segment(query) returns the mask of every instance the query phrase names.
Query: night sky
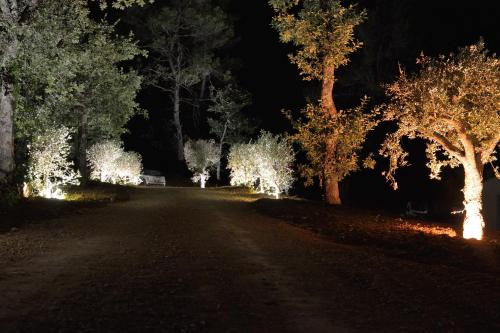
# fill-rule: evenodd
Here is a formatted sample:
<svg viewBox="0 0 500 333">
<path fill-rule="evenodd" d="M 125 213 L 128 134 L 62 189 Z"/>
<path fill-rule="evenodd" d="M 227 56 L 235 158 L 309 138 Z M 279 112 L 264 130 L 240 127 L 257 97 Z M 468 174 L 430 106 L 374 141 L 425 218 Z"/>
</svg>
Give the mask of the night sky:
<svg viewBox="0 0 500 333">
<path fill-rule="evenodd" d="M 458 47 L 474 43 L 483 37 L 489 50 L 498 53 L 500 45 L 497 26 L 498 12 L 496 1 L 477 1 L 473 2 L 410 0 L 405 1 L 389 0 L 363 0 L 358 2 L 359 6 L 368 10 L 368 19 L 357 32 L 366 46 L 353 55 L 351 63 L 339 71 L 335 94 L 337 106 L 341 108 L 352 106 L 366 93 L 375 104 L 383 101 L 382 84 L 392 81 L 395 77 L 399 63 L 410 71 L 415 70 L 415 59 L 421 52 L 433 56 L 455 51 Z M 318 88 L 317 83 L 307 83 L 302 81 L 295 66 L 289 63 L 287 56 L 293 48 L 279 42 L 278 35 L 270 26 L 272 12 L 265 0 L 234 0 L 222 2 L 235 21 L 235 41 L 220 54 L 238 60 L 234 72 L 241 86 L 251 93 L 253 102 L 245 112 L 259 123 L 259 127 L 277 133 L 290 130 L 290 125 L 282 114 L 281 109 L 289 109 L 297 113 L 305 104 L 307 98 L 313 99 Z M 425 163 L 424 146 L 417 142 L 408 144 L 413 154 L 410 159 L 412 166 L 399 171 L 400 190 L 393 192 L 380 174 L 384 165 L 383 160 L 375 171 L 361 171 L 348 178 L 343 185 L 346 202 L 376 207 L 381 205 L 398 209 L 408 200 L 421 200 L 427 198 L 446 211 L 460 201 L 461 175 L 460 170 L 445 172 L 444 182 L 429 181 Z M 168 97 L 153 89 L 145 88 L 138 99 L 149 114 L 149 119 L 135 118 L 129 125 L 130 133 L 124 136 L 127 147 L 142 153 L 146 168 L 177 172 L 182 168 L 174 167 L 174 157 L 171 149 L 167 148 L 168 134 L 164 130 L 169 127 L 170 106 Z M 384 54 L 375 80 L 371 85 L 358 78 L 360 72 L 366 71 L 366 56 L 379 50 Z M 367 140 L 365 150 L 376 152 L 388 127 L 380 126 Z M 313 190 L 304 191 L 298 182 L 298 191 L 304 194 L 318 197 L 318 192 Z M 136 12 L 140 15 L 147 15 L 147 10 Z M 160 0 L 155 5 L 162 5 Z"/>
</svg>

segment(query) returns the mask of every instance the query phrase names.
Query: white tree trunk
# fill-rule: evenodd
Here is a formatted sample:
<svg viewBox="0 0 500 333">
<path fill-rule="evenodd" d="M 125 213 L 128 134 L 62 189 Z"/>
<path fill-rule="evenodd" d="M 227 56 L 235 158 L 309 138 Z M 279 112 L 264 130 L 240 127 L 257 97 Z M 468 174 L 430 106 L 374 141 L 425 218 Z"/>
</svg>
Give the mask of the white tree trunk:
<svg viewBox="0 0 500 333">
<path fill-rule="evenodd" d="M 482 193 L 483 189 L 482 174 L 481 170 L 477 167 L 475 162 L 474 162 L 464 164 L 465 178 L 463 193 L 464 193 L 464 205 L 465 217 L 463 227 L 463 237 L 467 239 L 474 238 L 480 240 L 483 236 L 483 229 L 485 224 L 482 212 Z"/>
<path fill-rule="evenodd" d="M 203 190 L 206 186 L 206 179 L 204 174 L 201 174 L 200 177 L 200 186 Z"/>
</svg>

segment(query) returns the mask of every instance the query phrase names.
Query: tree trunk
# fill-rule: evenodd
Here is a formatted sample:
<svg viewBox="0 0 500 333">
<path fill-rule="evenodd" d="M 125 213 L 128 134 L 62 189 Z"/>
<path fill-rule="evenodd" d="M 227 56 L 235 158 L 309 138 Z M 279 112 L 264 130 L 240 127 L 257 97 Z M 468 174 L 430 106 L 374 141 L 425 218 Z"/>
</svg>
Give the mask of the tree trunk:
<svg viewBox="0 0 500 333">
<path fill-rule="evenodd" d="M 217 180 L 219 183 L 221 176 L 221 164 L 223 148 L 224 141 L 227 130 L 228 122 L 226 121 L 222 135 L 220 139 L 219 148 L 219 159 L 217 165 L 217 173 L 216 178 L 217 176 Z"/>
<path fill-rule="evenodd" d="M 180 88 L 177 84 L 174 89 L 174 125 L 176 129 L 177 149 L 177 157 L 178 161 L 184 161 L 184 148 L 182 130 L 181 122 L 180 117 Z"/>
<path fill-rule="evenodd" d="M 222 154 L 222 150 L 220 147 L 219 152 L 219 158 L 216 169 L 216 174 L 217 182 L 219 182 L 221 177 L 221 166 Z"/>
<path fill-rule="evenodd" d="M 321 102 L 324 112 L 336 117 L 337 111 L 333 99 L 333 89 L 335 80 L 334 77 L 334 71 L 335 69 L 333 65 L 325 66 L 322 84 Z M 328 204 L 336 205 L 340 205 L 341 203 L 339 188 L 339 177 L 333 173 L 331 165 L 326 165 L 324 170 L 325 178 L 325 199 Z M 337 142 L 335 138 L 330 138 L 326 143 L 326 153 L 330 156 L 335 156 Z"/>
<path fill-rule="evenodd" d="M 195 104 L 193 108 L 193 125 L 196 130 L 200 129 L 201 113 L 201 101 L 202 101 L 205 94 L 207 77 L 205 76 L 204 76 L 201 82 L 200 92 L 198 97 L 197 95 L 196 99 Z"/>
<path fill-rule="evenodd" d="M 482 212 L 482 194 L 483 188 L 482 169 L 482 165 L 475 160 L 471 161 L 467 161 L 464 165 L 465 178 L 463 191 L 464 195 L 464 205 L 465 217 L 463 227 L 463 237 L 467 239 L 474 238 L 479 240 L 482 239 L 483 231 L 485 224 Z"/>
<path fill-rule="evenodd" d="M 78 130 L 78 167 L 80 172 L 81 178 L 81 185 L 85 186 L 88 181 L 87 158 L 87 152 L 88 130 L 88 116 L 86 111 L 82 107 L 79 111 L 81 115 L 80 118 L 80 122 Z"/>
<path fill-rule="evenodd" d="M 14 127 L 13 118 L 14 106 L 13 83 L 9 73 L 3 73 L 0 84 L 1 85 L 0 90 L 0 181 L 8 181 L 12 177 L 15 166 Z M 3 64 L 4 66 L 17 54 L 17 39 L 14 38 L 8 45 L 5 50 L 3 56 Z"/>
<path fill-rule="evenodd" d="M 0 181 L 9 180 L 13 173 L 15 167 L 14 144 L 13 110 L 13 101 L 12 84 L 4 80 L 1 84 L 0 99 Z"/>
</svg>

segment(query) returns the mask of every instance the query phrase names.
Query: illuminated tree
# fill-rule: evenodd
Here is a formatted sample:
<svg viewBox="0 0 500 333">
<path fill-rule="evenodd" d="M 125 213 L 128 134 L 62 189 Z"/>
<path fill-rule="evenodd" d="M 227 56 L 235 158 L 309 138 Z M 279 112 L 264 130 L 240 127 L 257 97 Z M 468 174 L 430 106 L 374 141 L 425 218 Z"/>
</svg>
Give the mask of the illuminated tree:
<svg viewBox="0 0 500 333">
<path fill-rule="evenodd" d="M 464 238 L 482 238 L 484 223 L 482 208 L 483 169 L 485 164 L 495 161 L 495 151 L 500 140 L 500 60 L 494 55 L 489 55 L 482 40 L 476 44 L 460 49 L 457 53 L 435 59 L 421 55 L 417 62 L 422 67 L 417 74 L 407 75 L 402 69 L 399 79 L 387 87 L 387 93 L 391 102 L 383 106 L 385 120 L 398 122 L 398 130 L 387 137 L 381 150 L 381 154 L 389 158 L 391 168 L 384 174 L 396 190 L 397 184 L 394 177 L 396 169 L 407 164 L 407 154 L 400 145 L 403 136 L 411 139 L 420 138 L 427 142 L 427 155 L 431 178 L 439 179 L 442 167 L 455 167 L 462 166 L 464 170 L 464 210 L 465 214 L 463 234 Z"/>
<path fill-rule="evenodd" d="M 125 152 L 122 143 L 116 140 L 107 140 L 95 144 L 89 148 L 87 153 L 88 163 L 91 169 L 91 179 L 93 179 L 114 184 L 129 184 L 136 185 L 140 184 L 140 177 L 142 170 L 141 156 L 134 152 Z"/>
<path fill-rule="evenodd" d="M 73 168 L 73 164 L 69 159 L 71 149 L 69 129 L 63 127 L 56 129 L 51 129 L 46 131 L 40 135 L 35 136 L 29 148 L 28 173 L 27 177 L 34 194 L 48 198 L 63 198 L 61 186 L 72 184 L 78 184 L 78 175 Z"/>
<path fill-rule="evenodd" d="M 117 162 L 123 154 L 123 148 L 121 142 L 114 140 L 108 140 L 94 144 L 88 149 L 87 156 L 91 171 L 90 178 L 104 182 L 113 182 L 117 165 Z"/>
<path fill-rule="evenodd" d="M 340 110 L 333 116 L 324 112 L 320 105 L 309 104 L 302 113 L 304 119 L 293 122 L 296 133 L 291 135 L 291 139 L 299 143 L 306 153 L 309 164 L 299 166 L 300 173 L 306 180 L 306 185 L 312 185 L 315 178 L 322 179 L 326 168 L 339 182 L 352 172 L 359 169 L 359 158 L 358 153 L 361 149 L 367 134 L 377 125 L 376 112 L 364 113 L 367 99 L 363 99 L 361 106 L 347 110 Z M 335 154 L 330 154 L 327 142 L 333 138 L 336 140 L 335 149 Z M 369 168 L 373 166 L 370 159 L 365 159 L 364 166 Z"/>
<path fill-rule="evenodd" d="M 309 128 L 320 128 L 327 124 L 331 125 L 332 129 L 324 129 L 332 135 L 321 134 L 316 138 L 324 140 L 319 145 L 323 151 L 324 161 L 318 165 L 319 159 L 314 158 L 310 169 L 306 174 L 319 176 L 324 182 L 326 201 L 331 204 L 341 204 L 339 188 L 339 182 L 344 175 L 336 170 L 350 169 L 345 166 L 351 164 L 351 154 L 344 154 L 345 148 L 339 145 L 351 139 L 342 137 L 345 132 L 356 133 L 342 127 L 347 118 L 337 110 L 334 102 L 333 93 L 336 69 L 348 63 L 349 55 L 361 47 L 361 43 L 354 39 L 354 28 L 364 20 L 366 15 L 365 11 L 359 12 L 353 4 L 345 8 L 339 0 L 268 0 L 276 14 L 273 20 L 273 25 L 280 35 L 281 41 L 286 43 L 291 42 L 298 49 L 296 53 L 290 55 L 290 59 L 299 69 L 305 80 L 320 80 L 322 84 L 320 106 L 311 105 L 305 110 L 306 123 L 298 123 L 299 134 L 307 132 Z M 313 145 L 308 142 L 309 134 L 304 137 L 297 134 L 296 138 L 306 150 Z M 321 110 L 324 115 L 309 111 L 314 109 Z M 316 114 L 323 119 L 307 118 Z M 354 141 L 364 140 L 364 136 L 354 138 Z M 344 164 L 338 168 L 333 162 Z M 343 161 L 342 156 L 348 156 L 348 161 Z M 308 122 L 317 122 L 317 124 L 306 124 Z M 316 154 L 308 151 L 309 156 Z M 326 121 L 327 116 L 332 119 Z"/>
<path fill-rule="evenodd" d="M 287 193 L 294 182 L 292 165 L 294 161 L 294 154 L 291 145 L 288 141 L 277 135 L 275 136 L 268 132 L 262 132 L 255 144 L 254 156 L 257 167 L 257 172 L 259 180 L 259 191 L 271 194 L 278 198 L 281 193 Z"/>
<path fill-rule="evenodd" d="M 231 147 L 228 159 L 228 167 L 231 171 L 230 175 L 231 179 L 231 185 L 253 187 L 261 193 L 267 193 L 273 195 L 278 198 L 281 193 L 286 193 L 291 187 L 294 180 L 292 167 L 294 160 L 294 154 L 290 143 L 279 136 L 275 136 L 268 132 L 263 131 L 255 143 L 241 144 L 236 144 Z"/>
<path fill-rule="evenodd" d="M 243 92 L 231 85 L 228 85 L 221 89 L 212 91 L 211 96 L 212 105 L 208 109 L 209 115 L 208 122 L 210 129 L 210 133 L 214 135 L 217 139 L 219 156 L 218 161 L 216 166 L 217 170 L 216 174 L 218 182 L 220 180 L 221 164 L 223 153 L 224 145 L 233 143 L 242 139 L 247 134 L 253 130 L 248 121 L 242 113 L 242 109 L 250 103 L 250 97 L 248 93 Z"/>
<path fill-rule="evenodd" d="M 181 120 L 181 103 L 193 100 L 185 98 L 185 94 L 191 94 L 191 88 L 203 81 L 214 68 L 214 48 L 219 47 L 225 43 L 231 34 L 231 30 L 224 12 L 208 0 L 170 0 L 168 6 L 163 7 L 155 16 L 150 18 L 146 24 L 151 40 L 148 45 L 150 52 L 151 63 L 148 80 L 149 84 L 168 94 L 172 103 L 174 125 L 177 144 L 177 157 L 180 162 L 184 159 L 184 153 L 183 132 Z"/>
<path fill-rule="evenodd" d="M 255 157 L 256 144 L 248 143 L 247 144 L 239 143 L 231 146 L 228 158 L 228 169 L 230 169 L 230 184 L 233 186 L 237 186 L 254 187 L 255 183 L 258 179 L 258 168 Z"/>
<path fill-rule="evenodd" d="M 184 147 L 184 152 L 185 160 L 189 170 L 194 173 L 192 178 L 193 182 L 200 182 L 200 187 L 205 189 L 206 182 L 210 177 L 210 171 L 216 164 L 218 160 L 218 150 L 214 140 L 195 140 L 197 141 L 188 140 Z"/>
<path fill-rule="evenodd" d="M 117 183 L 122 184 L 126 184 L 139 185 L 141 182 L 142 164 L 141 157 L 138 153 L 134 152 L 123 152 L 122 154 L 116 162 L 116 175 Z"/>
</svg>

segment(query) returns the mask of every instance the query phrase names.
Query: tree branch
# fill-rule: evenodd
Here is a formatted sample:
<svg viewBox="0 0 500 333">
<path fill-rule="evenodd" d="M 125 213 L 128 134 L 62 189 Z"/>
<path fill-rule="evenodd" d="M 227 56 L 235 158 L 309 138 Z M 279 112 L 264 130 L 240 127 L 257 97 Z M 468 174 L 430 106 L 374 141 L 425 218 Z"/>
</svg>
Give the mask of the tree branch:
<svg viewBox="0 0 500 333">
<path fill-rule="evenodd" d="M 486 147 L 484 151 L 482 151 L 481 156 L 481 162 L 484 164 L 488 162 L 490 157 L 494 152 L 497 146 L 500 142 L 500 133 L 499 133 L 489 141 L 485 144 Z"/>
<path fill-rule="evenodd" d="M 439 133 L 434 131 L 431 135 L 432 139 L 439 144 L 452 156 L 456 158 L 462 162 L 465 157 L 465 153 L 460 149 L 455 146 L 445 137 Z"/>
</svg>

